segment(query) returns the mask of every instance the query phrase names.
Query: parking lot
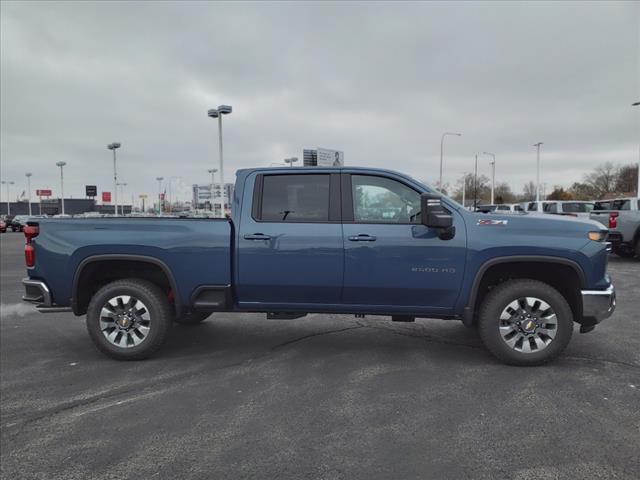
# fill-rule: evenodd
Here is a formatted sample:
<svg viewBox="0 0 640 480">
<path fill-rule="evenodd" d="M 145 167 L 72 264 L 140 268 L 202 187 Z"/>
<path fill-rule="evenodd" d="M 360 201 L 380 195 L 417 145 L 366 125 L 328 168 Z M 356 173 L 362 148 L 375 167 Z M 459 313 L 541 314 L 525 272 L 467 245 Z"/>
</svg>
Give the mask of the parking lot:
<svg viewBox="0 0 640 480">
<path fill-rule="evenodd" d="M 218 314 L 196 327 L 175 325 L 167 345 L 151 360 L 125 363 L 108 359 L 94 348 L 85 330 L 84 319 L 68 314 L 41 314 L 20 302 L 24 272 L 21 233 L 1 234 L 1 321 L 0 325 L 2 478 L 101 478 L 517 478 L 636 478 L 640 469 L 640 328 L 640 262 L 611 257 L 610 270 L 618 291 L 617 312 L 593 332 L 581 336 L 577 330 L 565 354 L 549 366 L 533 368 L 510 367 L 499 363 L 483 348 L 474 331 L 458 322 L 426 320 L 405 324 L 378 317 L 314 315 L 295 320 L 266 320 L 262 314 Z"/>
</svg>

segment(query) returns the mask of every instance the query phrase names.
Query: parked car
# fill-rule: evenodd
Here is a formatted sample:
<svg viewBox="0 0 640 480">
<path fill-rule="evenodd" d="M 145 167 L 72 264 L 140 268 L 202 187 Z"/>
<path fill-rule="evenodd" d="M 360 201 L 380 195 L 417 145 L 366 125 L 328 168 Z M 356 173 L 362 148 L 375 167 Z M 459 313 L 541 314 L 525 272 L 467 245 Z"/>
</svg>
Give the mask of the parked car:
<svg viewBox="0 0 640 480">
<path fill-rule="evenodd" d="M 543 204 L 543 211 L 546 213 L 579 217 L 589 218 L 590 213 L 594 208 L 594 202 L 584 201 L 545 201 Z"/>
<path fill-rule="evenodd" d="M 635 256 L 640 257 L 640 200 L 637 196 L 606 201 L 596 201 L 594 209 L 591 213 L 590 218 L 597 221 L 609 229 L 608 239 L 613 245 L 613 252 L 622 257 L 631 258 Z"/>
<path fill-rule="evenodd" d="M 42 220 L 25 227 L 27 273 L 24 301 L 36 303 L 41 312 L 67 311 L 86 316 L 87 331 L 99 350 L 121 360 L 147 358 L 163 344 L 172 322 L 195 325 L 216 311 L 265 312 L 270 319 L 293 319 L 312 313 L 389 315 L 394 321 L 413 321 L 417 318 L 459 319 L 467 326 L 477 325 L 482 342 L 499 360 L 515 365 L 538 365 L 553 359 L 567 347 L 576 321 L 584 333 L 592 330 L 615 310 L 615 291 L 607 272 L 607 229 L 591 221 L 551 215 L 489 215 L 467 212 L 461 205 L 406 175 L 386 170 L 362 168 L 266 168 L 238 170 L 231 219 L 125 218 Z"/>
<path fill-rule="evenodd" d="M 30 217 L 27 215 L 17 215 L 12 219 L 11 226 L 12 231 L 16 232 L 18 231 L 22 232 L 27 220 Z"/>
<path fill-rule="evenodd" d="M 0 220 L 0 233 L 6 233 L 7 229 L 7 225 L 5 221 L 4 220 Z"/>
<path fill-rule="evenodd" d="M 492 213 L 515 212 L 520 212 L 524 211 L 520 204 L 491 204 L 487 205 L 479 205 L 476 210 L 477 212 L 486 213 Z"/>
</svg>

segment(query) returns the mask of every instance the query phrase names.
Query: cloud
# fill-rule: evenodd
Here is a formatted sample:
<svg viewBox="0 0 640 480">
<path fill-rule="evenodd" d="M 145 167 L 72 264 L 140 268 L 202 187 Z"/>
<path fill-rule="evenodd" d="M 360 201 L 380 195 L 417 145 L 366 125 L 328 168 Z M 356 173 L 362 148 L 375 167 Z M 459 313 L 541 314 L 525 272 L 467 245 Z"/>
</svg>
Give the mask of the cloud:
<svg viewBox="0 0 640 480">
<path fill-rule="evenodd" d="M 105 144 L 119 140 L 119 177 L 128 183 L 126 195 L 157 192 L 156 176 L 173 177 L 184 185 L 208 182 L 207 169 L 217 165 L 217 133 L 205 110 L 222 103 L 233 104 L 234 114 L 224 118 L 225 178 L 232 182 L 235 169 L 268 165 L 292 154 L 301 157 L 303 148 L 320 146 L 344 150 L 347 164 L 395 168 L 432 183 L 437 178 L 441 132 L 460 131 L 464 136 L 445 139 L 445 180 L 451 182 L 473 168 L 473 154 L 487 150 L 496 153 L 496 181 L 508 181 L 516 191 L 535 176 L 535 142 L 542 141 L 542 182 L 567 185 L 603 161 L 637 162 L 640 112 L 629 105 L 640 98 L 639 5 L 633 2 L 569 3 L 435 3 L 348 3 L 62 2 L 2 3 L 1 126 L 1 177 L 25 183 L 24 172 L 33 171 L 32 189 L 50 187 L 59 192 L 57 160 L 66 160 L 65 191 L 82 198 L 84 184 L 97 184 L 100 190 L 112 190 L 112 162 Z M 480 172 L 489 173 L 489 157 L 481 157 Z M 186 199 L 188 188 L 179 189 Z"/>
</svg>

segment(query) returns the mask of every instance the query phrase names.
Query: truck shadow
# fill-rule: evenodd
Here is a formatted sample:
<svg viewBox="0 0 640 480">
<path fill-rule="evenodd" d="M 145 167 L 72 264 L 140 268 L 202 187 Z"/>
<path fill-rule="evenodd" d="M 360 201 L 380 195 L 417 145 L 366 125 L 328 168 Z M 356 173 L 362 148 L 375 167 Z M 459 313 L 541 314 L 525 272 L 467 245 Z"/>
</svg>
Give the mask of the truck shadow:
<svg viewBox="0 0 640 480">
<path fill-rule="evenodd" d="M 218 318 L 214 315 L 204 323 L 194 326 L 175 325 L 169 339 L 157 356 L 201 361 L 204 354 L 220 360 L 226 356 L 256 358 L 283 354 L 299 356 L 303 358 L 343 355 L 361 355 L 366 359 L 383 352 L 395 357 L 416 354 L 438 357 L 444 354 L 450 360 L 457 358 L 462 361 L 485 362 L 495 363 L 492 357 L 486 352 L 475 330 L 467 328 L 457 321 L 419 320 L 414 323 L 394 323 L 383 317 L 353 320 L 353 317 L 330 315 L 314 315 L 310 318 L 295 320 L 265 320 L 263 315 L 254 314 L 250 315 L 220 314 L 222 318 Z"/>
</svg>

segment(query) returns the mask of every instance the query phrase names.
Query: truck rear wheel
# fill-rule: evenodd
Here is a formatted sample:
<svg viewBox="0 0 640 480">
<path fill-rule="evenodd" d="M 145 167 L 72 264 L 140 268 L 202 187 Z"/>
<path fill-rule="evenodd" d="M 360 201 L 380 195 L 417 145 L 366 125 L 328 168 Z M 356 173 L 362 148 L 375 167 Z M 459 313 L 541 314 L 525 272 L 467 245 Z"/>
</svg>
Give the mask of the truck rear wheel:
<svg viewBox="0 0 640 480">
<path fill-rule="evenodd" d="M 187 325 L 195 325 L 200 323 L 207 319 L 213 312 L 207 311 L 191 311 L 193 312 L 184 313 L 174 319 L 176 323 Z"/>
<path fill-rule="evenodd" d="M 165 293 L 156 285 L 148 281 L 134 278 L 112 282 L 101 288 L 90 301 L 87 312 L 86 323 L 89 335 L 98 349 L 110 357 L 120 360 L 137 360 L 146 358 L 153 354 L 163 343 L 170 327 L 173 314 Z"/>
<path fill-rule="evenodd" d="M 479 320 L 479 331 L 481 339 L 489 351 L 504 363 L 523 366 L 541 365 L 558 356 L 567 346 L 571 338 L 573 330 L 573 317 L 572 310 L 563 296 L 554 288 L 540 281 L 528 279 L 508 280 L 492 289 L 485 299 L 480 311 Z"/>
</svg>

